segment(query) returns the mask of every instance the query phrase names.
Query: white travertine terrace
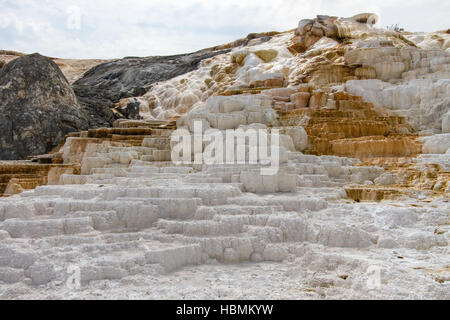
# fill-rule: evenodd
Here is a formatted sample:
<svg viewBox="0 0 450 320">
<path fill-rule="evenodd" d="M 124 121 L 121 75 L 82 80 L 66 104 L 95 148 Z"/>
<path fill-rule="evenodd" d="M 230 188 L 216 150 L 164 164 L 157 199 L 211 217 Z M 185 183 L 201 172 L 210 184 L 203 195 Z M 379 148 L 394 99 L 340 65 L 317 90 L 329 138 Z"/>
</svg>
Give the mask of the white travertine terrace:
<svg viewBox="0 0 450 320">
<path fill-rule="evenodd" d="M 0 282 L 17 285 L 3 289 L 3 296 L 28 295 L 27 291 L 19 291 L 27 278 L 34 285 L 58 284 L 54 291 L 61 295 L 66 294 L 65 280 L 67 268 L 71 265 L 80 266 L 84 289 L 78 293 L 89 298 L 97 284 L 119 282 L 126 287 L 141 280 L 168 287 L 167 273 L 179 270 L 202 270 L 202 265 L 273 262 L 285 262 L 281 268 L 294 271 L 301 267 L 304 271 L 294 277 L 302 276 L 300 287 L 313 287 L 317 292 L 310 297 L 320 298 L 322 290 L 330 297 L 365 296 L 414 297 L 413 292 L 428 298 L 444 298 L 448 291 L 431 277 L 427 278 L 418 270 L 429 269 L 437 278 L 441 272 L 435 268 L 449 263 L 447 251 L 448 235 L 434 232 L 448 230 L 449 203 L 440 199 L 421 203 L 421 194 L 398 205 L 394 202 L 349 204 L 341 187 L 351 182 L 378 181 L 384 170 L 376 167 L 357 167 L 358 160 L 327 156 L 317 157 L 290 151 L 288 163 L 282 165 L 278 175 L 266 178 L 258 176 L 258 171 L 248 166 L 205 166 L 200 170 L 189 167 L 174 167 L 168 162 L 147 162 L 148 155 L 155 154 L 155 141 L 144 141 L 143 147 L 120 148 L 93 144 L 83 160 L 83 167 L 90 173 L 79 176 L 62 175 L 62 185 L 46 186 L 0 201 L 0 258 Z M 362 285 L 366 268 L 374 264 L 383 268 L 382 278 L 390 289 L 372 293 Z M 179 289 L 168 291 L 164 297 L 181 297 Z M 146 275 L 161 274 L 147 281 Z M 294 298 L 294 290 L 283 295 Z M 119 291 L 113 294 L 122 297 L 127 293 Z M 277 265 L 273 265 L 269 272 L 277 272 Z M 350 279 L 343 281 L 339 276 L 348 275 Z M 192 290 L 200 284 L 192 283 Z M 228 272 L 225 266 L 218 269 Z M 181 289 L 185 284 L 178 280 Z M 401 254 L 406 260 L 397 259 Z"/>
<path fill-rule="evenodd" d="M 450 53 L 447 34 L 399 36 L 396 32 L 370 28 L 354 19 L 366 20 L 366 14 L 352 19 L 340 19 L 335 22 L 340 37 L 348 38 L 345 44 L 322 25 L 311 29 L 322 36 L 300 53 L 288 49 L 299 40 L 292 32 L 280 34 L 261 44 L 236 48 L 232 52 L 203 61 L 199 70 L 155 85 L 141 98 L 141 114 L 146 120 L 179 118 L 176 127 L 194 132 L 193 121 L 201 120 L 204 130 L 211 128 L 220 130 L 258 128 L 280 129 L 282 158 L 278 173 L 272 176 L 261 176 L 261 165 L 174 165 L 171 161 L 171 130 L 158 130 L 139 145 L 93 141 L 82 151 L 78 146 L 84 138 L 68 138 L 61 151 L 65 163 L 81 163 L 81 174 L 62 174 L 57 182 L 0 200 L 0 298 L 183 298 L 328 299 L 333 298 L 450 299 L 449 202 L 450 184 L 441 178 L 427 189 L 411 188 L 404 194 L 378 202 L 378 191 L 389 192 L 406 184 L 408 172 L 421 172 L 428 178 L 435 178 L 434 167 L 447 174 L 450 169 L 449 146 Z M 395 169 L 388 172 L 383 167 L 347 157 L 304 155 L 311 142 L 302 124 L 282 125 L 275 108 L 281 106 L 289 110 L 339 111 L 358 114 L 371 101 L 380 113 L 404 115 L 413 128 L 427 135 L 417 139 L 423 144 L 421 155 L 394 159 Z M 80 271 L 81 289 L 73 290 L 66 285 L 73 266 Z M 380 287 L 369 287 L 371 267 L 379 271 Z M 351 200 L 351 193 L 365 185 L 373 192 Z M 333 100 L 332 96 L 349 94 L 356 96 Z M 304 27 L 318 24 L 311 20 L 299 24 Z M 417 176 L 412 184 L 420 184 L 423 177 Z M 322 86 L 323 90 L 311 89 L 309 85 Z M 334 50 L 341 50 L 342 56 L 336 56 Z M 300 78 L 310 80 L 308 84 L 301 83 Z M 405 124 L 398 127 L 408 132 Z"/>
<path fill-rule="evenodd" d="M 349 93 L 363 96 L 365 100 L 372 102 L 377 106 L 385 108 L 401 114 L 406 113 L 409 121 L 417 130 L 432 133 L 439 133 L 448 128 L 447 122 L 443 123 L 443 117 L 449 108 L 450 54 L 450 35 L 445 33 L 409 35 L 405 35 L 404 39 L 416 44 L 416 48 L 408 46 L 400 40 L 395 32 L 368 27 L 364 24 L 356 23 L 344 18 L 340 23 L 342 36 L 350 37 L 350 43 L 344 46 L 346 53 L 342 60 L 347 66 L 360 65 L 365 73 L 373 76 L 374 80 L 351 80 L 345 84 Z M 223 90 L 249 86 L 264 79 L 280 79 L 292 84 L 298 74 L 304 72 L 305 66 L 317 63 L 314 59 L 318 53 L 334 48 L 341 47 L 335 40 L 324 37 L 310 47 L 303 56 L 295 56 L 287 49 L 292 38 L 292 33 L 282 33 L 265 43 L 245 48 L 234 49 L 232 53 L 217 56 L 202 62 L 199 69 L 188 74 L 157 84 L 145 95 L 139 99 L 143 117 L 150 119 L 165 119 L 184 114 L 203 105 L 208 98 Z M 237 63 L 237 71 L 229 65 L 231 61 Z M 434 42 L 441 44 L 439 48 Z"/>
<path fill-rule="evenodd" d="M 148 162 L 148 154 L 155 154 L 154 141 L 144 141 L 143 147 L 120 148 L 93 144 L 82 165 L 89 174 L 61 176 L 61 185 L 45 186 L 0 201 L 0 278 L 3 297 L 27 295 L 27 291 L 19 291 L 28 281 L 33 285 L 56 284 L 55 294 L 66 295 L 66 270 L 71 265 L 80 266 L 83 289 L 78 293 L 88 298 L 100 283 L 120 283 L 126 287 L 140 281 L 169 286 L 166 273 L 181 270 L 199 270 L 219 263 L 225 265 L 217 269 L 228 273 L 226 265 L 240 263 L 284 262 L 282 267 L 293 271 L 302 268 L 300 287 L 316 289 L 312 297 L 320 298 L 322 291 L 327 292 L 327 297 L 365 296 L 414 297 L 413 293 L 422 294 L 427 298 L 444 298 L 449 292 L 431 277 L 427 278 L 420 270 L 427 269 L 439 276 L 438 266 L 448 264 L 448 235 L 434 232 L 448 230 L 449 203 L 440 199 L 422 203 L 420 194 L 405 200 L 400 206 L 394 202 L 350 204 L 341 186 L 354 182 L 378 182 L 384 170 L 376 167 L 357 167 L 358 160 L 329 156 L 317 157 L 290 151 L 289 161 L 281 166 L 279 174 L 272 177 L 259 177 L 257 166 L 213 165 L 200 168 L 171 166 L 170 162 Z M 389 288 L 379 292 L 372 292 L 363 286 L 366 268 L 374 264 L 381 267 L 383 280 Z M 168 291 L 164 297 L 180 297 L 179 289 Z M 120 291 L 113 294 L 122 297 L 127 293 Z M 294 291 L 283 294 L 293 299 Z M 275 272 L 278 268 L 276 263 L 269 272 Z M 349 279 L 340 281 L 342 275 L 348 275 Z M 151 280 L 146 280 L 146 275 L 154 275 Z M 180 288 L 186 284 L 178 279 Z M 200 284 L 192 283 L 193 289 Z"/>
</svg>

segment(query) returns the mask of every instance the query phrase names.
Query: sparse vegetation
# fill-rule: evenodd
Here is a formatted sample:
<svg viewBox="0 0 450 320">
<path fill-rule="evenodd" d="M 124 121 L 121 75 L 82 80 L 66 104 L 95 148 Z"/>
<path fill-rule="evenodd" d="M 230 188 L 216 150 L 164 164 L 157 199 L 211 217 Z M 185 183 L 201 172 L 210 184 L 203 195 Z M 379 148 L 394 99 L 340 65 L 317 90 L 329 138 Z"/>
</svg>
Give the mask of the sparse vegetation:
<svg viewBox="0 0 450 320">
<path fill-rule="evenodd" d="M 405 29 L 400 27 L 398 23 L 395 24 L 391 25 L 390 25 L 385 28 L 388 30 L 389 30 L 397 32 L 401 32 L 405 31 Z"/>
</svg>

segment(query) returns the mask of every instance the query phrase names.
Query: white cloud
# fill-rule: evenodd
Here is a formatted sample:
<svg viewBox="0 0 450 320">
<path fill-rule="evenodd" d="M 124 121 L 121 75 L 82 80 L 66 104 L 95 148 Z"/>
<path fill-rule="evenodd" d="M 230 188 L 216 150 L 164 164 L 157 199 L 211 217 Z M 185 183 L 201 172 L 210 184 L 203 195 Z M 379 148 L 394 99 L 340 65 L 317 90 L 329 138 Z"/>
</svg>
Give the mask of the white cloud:
<svg viewBox="0 0 450 320">
<path fill-rule="evenodd" d="M 96 0 L 41 0 L 0 0 L 0 48 L 28 52 L 39 52 L 49 56 L 81 58 L 110 58 L 134 55 L 139 56 L 174 54 L 192 51 L 232 41 L 251 32 L 294 29 L 301 18 L 311 18 L 318 14 L 349 16 L 362 12 L 375 12 L 381 15 L 382 26 L 398 23 L 407 30 L 416 31 L 430 31 L 448 28 L 447 21 L 450 3 L 434 0 L 410 0 L 406 3 L 402 0 L 312 0 L 308 1 L 296 0 L 231 0 L 223 1 L 201 0 L 132 0 L 126 1 Z M 78 18 L 73 15 L 77 7 L 82 15 Z"/>
</svg>

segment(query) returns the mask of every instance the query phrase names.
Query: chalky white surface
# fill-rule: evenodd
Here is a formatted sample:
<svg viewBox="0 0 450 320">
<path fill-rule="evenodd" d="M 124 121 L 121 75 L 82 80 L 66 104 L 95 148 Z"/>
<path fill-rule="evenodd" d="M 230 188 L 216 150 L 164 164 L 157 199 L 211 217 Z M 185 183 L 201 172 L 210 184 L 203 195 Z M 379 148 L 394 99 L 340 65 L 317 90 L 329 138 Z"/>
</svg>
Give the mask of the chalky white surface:
<svg viewBox="0 0 450 320">
<path fill-rule="evenodd" d="M 130 158 L 127 165 L 115 148 L 97 145 L 96 159 L 105 159 L 111 153 L 110 161 L 94 161 L 88 175 L 61 177 L 68 185 L 45 186 L 0 201 L 0 299 L 140 298 L 144 299 L 193 298 L 257 299 L 400 298 L 449 299 L 449 258 L 448 239 L 450 204 L 446 198 L 430 200 L 422 193 L 402 201 L 377 203 L 356 203 L 347 199 L 342 186 L 351 182 L 378 181 L 383 175 L 383 169 L 375 167 L 357 167 L 358 160 L 326 156 L 318 157 L 289 152 L 289 161 L 281 166 L 279 173 L 265 183 L 253 166 L 204 166 L 201 171 L 188 167 L 174 167 L 168 162 L 154 163 Z M 66 283 L 73 267 L 80 269 L 81 290 L 70 289 Z M 373 266 L 380 269 L 381 289 L 367 287 L 369 272 Z M 276 184 L 272 181 L 284 175 L 293 177 Z M 86 184 L 73 185 L 81 176 Z M 135 157 L 145 157 L 144 148 Z"/>
</svg>

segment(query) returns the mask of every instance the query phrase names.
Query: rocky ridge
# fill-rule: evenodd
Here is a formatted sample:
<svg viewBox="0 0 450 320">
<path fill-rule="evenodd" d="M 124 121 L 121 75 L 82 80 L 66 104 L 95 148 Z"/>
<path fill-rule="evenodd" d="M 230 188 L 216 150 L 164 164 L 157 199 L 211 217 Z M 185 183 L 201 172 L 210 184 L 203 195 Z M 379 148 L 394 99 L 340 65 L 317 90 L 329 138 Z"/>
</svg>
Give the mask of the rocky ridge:
<svg viewBox="0 0 450 320">
<path fill-rule="evenodd" d="M 80 78 L 88 71 L 92 68 L 99 64 L 108 62 L 108 60 L 98 59 L 67 59 L 47 57 L 56 63 L 70 84 L 71 84 Z M 8 50 L 0 50 L 0 67 L 1 67 L 14 60 L 27 54 L 19 52 Z"/>
</svg>

